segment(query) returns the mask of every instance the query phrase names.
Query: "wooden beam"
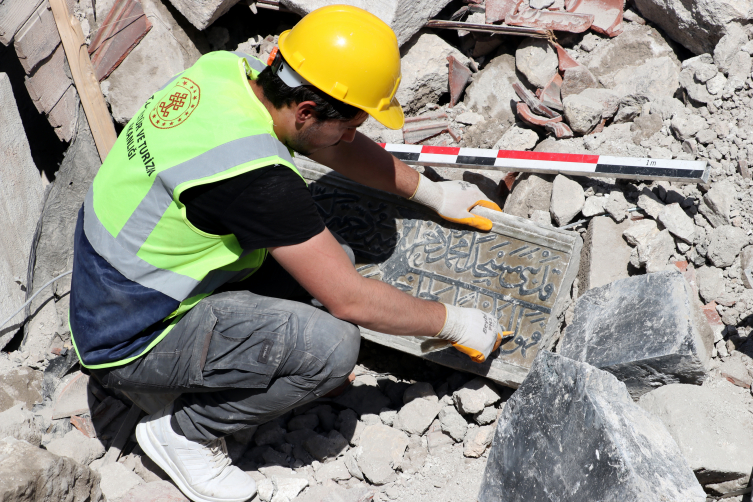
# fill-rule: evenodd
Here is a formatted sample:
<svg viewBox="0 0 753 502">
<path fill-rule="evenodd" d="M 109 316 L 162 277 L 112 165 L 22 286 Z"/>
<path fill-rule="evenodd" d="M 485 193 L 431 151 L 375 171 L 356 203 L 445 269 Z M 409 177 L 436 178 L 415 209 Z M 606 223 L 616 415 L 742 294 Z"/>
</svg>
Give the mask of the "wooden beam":
<svg viewBox="0 0 753 502">
<path fill-rule="evenodd" d="M 109 112 L 103 96 L 90 59 L 82 30 L 78 21 L 68 10 L 65 0 L 49 0 L 55 20 L 69 64 L 75 85 L 80 97 L 100 158 L 103 162 L 117 139 L 117 135 Z"/>
</svg>

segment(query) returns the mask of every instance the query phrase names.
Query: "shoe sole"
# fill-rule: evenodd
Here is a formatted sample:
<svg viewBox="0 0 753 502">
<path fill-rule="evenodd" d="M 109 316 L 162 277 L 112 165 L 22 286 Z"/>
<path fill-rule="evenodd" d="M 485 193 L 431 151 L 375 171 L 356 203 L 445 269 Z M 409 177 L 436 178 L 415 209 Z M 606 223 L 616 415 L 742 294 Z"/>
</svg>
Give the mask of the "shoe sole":
<svg viewBox="0 0 753 502">
<path fill-rule="evenodd" d="M 136 428 L 136 435 L 138 443 L 142 450 L 165 472 L 184 494 L 194 502 L 245 502 L 252 499 L 256 493 L 246 498 L 222 498 L 208 497 L 197 493 L 184 479 L 177 468 L 161 447 L 154 447 L 155 444 L 159 445 L 159 442 L 153 435 L 148 424 L 143 423 L 139 423 Z"/>
</svg>

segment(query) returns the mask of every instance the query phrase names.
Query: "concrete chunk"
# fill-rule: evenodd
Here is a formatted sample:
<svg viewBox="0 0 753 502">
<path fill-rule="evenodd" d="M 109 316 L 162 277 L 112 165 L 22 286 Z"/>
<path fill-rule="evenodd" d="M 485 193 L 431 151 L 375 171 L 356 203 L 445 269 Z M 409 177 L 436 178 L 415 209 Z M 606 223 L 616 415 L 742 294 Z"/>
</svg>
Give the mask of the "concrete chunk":
<svg viewBox="0 0 753 502">
<path fill-rule="evenodd" d="M 709 243 L 707 256 L 714 266 L 721 268 L 726 268 L 733 264 L 743 247 L 747 246 L 749 239 L 745 231 L 741 228 L 729 225 L 725 225 L 714 229 L 709 233 Z"/>
<path fill-rule="evenodd" d="M 357 458 L 358 466 L 364 475 L 372 484 L 381 485 L 392 481 L 395 477 L 394 470 L 400 466 L 406 449 L 409 443 L 408 436 L 400 431 L 381 424 L 366 427 L 361 435 L 360 452 Z"/>
<path fill-rule="evenodd" d="M 662 424 L 634 403 L 622 383 L 608 373 L 595 368 L 548 352 L 540 352 L 528 377 L 507 403 L 496 430 L 478 498 L 479 502 L 538 502 L 551 501 L 554 493 L 557 500 L 568 501 L 600 500 L 605 501 L 643 501 L 703 502 L 705 495 L 674 441 Z"/>
<path fill-rule="evenodd" d="M 547 40 L 530 38 L 526 38 L 521 42 L 516 51 L 515 57 L 516 67 L 526 78 L 531 85 L 538 88 L 542 88 L 547 85 L 552 78 L 557 72 L 559 62 L 556 52 Z"/>
<path fill-rule="evenodd" d="M 576 215 L 580 213 L 584 206 L 585 202 L 585 196 L 584 191 L 581 185 L 563 175 L 557 175 L 553 183 L 550 210 L 551 216 L 558 226 L 563 226 L 571 222 Z"/>
<path fill-rule="evenodd" d="M 747 484 L 753 469 L 753 415 L 749 411 L 753 403 L 749 391 L 722 380 L 700 387 L 692 385 L 674 384 L 662 387 L 642 396 L 638 404 L 663 422 L 678 445 L 683 455 L 701 483 L 713 483 L 741 479 Z"/>
<path fill-rule="evenodd" d="M 99 485 L 100 476 L 87 467 L 79 464 L 67 457 L 61 457 L 28 443 L 11 438 L 0 439 L 0 500 L 15 501 L 32 501 L 101 502 L 105 501 Z"/>
<path fill-rule="evenodd" d="M 0 206 L 0 220 L 3 224 L 0 228 L 0 293 L 0 319 L 5 319 L 24 304 L 29 253 L 36 226 L 41 210 L 40 205 L 43 193 L 42 179 L 32 159 L 29 145 L 18 110 L 9 77 L 4 73 L 0 73 L 0 155 L 2 159 L 0 163 L 0 198 L 3 202 Z M 8 325 L 0 327 L 0 349 L 4 348 L 18 329 L 24 315 L 21 311 Z M 0 13 L 4 7 L 0 4 Z"/>
<path fill-rule="evenodd" d="M 663 208 L 658 217 L 659 222 L 672 234 L 686 242 L 692 244 L 695 231 L 695 226 L 692 219 L 688 216 L 678 203 L 674 203 L 668 205 Z"/>
<path fill-rule="evenodd" d="M 422 435 L 429 427 L 441 409 L 437 396 L 428 396 L 415 399 L 402 407 L 399 411 L 394 426 L 412 435 Z"/>
<path fill-rule="evenodd" d="M 529 218 L 535 210 L 548 211 L 550 207 L 553 187 L 553 177 L 549 175 L 541 175 L 525 173 L 517 177 L 512 187 L 511 193 L 506 200 L 503 209 L 505 213 L 525 218 Z"/>
<path fill-rule="evenodd" d="M 567 96 L 563 98 L 564 114 L 565 118 L 574 132 L 582 134 L 588 133 L 602 119 L 602 105 L 580 94 Z"/>
<path fill-rule="evenodd" d="M 632 226 L 628 220 L 617 225 L 611 218 L 604 216 L 599 216 L 592 219 L 589 224 L 581 254 L 581 264 L 578 276 L 580 293 L 602 286 L 616 280 L 628 277 L 628 263 L 630 262 L 631 250 L 622 237 L 623 233 Z"/>
<path fill-rule="evenodd" d="M 218 18 L 229 10 L 233 6 L 240 0 L 170 0 L 174 7 L 182 14 L 199 30 L 203 30 Z"/>
<path fill-rule="evenodd" d="M 587 292 L 577 300 L 573 320 L 562 339 L 560 349 L 562 355 L 608 371 L 624 382 L 635 399 L 659 386 L 674 383 L 702 384 L 707 375 L 707 366 L 712 348 L 713 334 L 702 313 L 692 290 L 679 271 L 668 271 L 622 279 Z"/>
<path fill-rule="evenodd" d="M 402 47 L 401 54 L 402 79 L 396 97 L 406 112 L 416 112 L 428 103 L 436 103 L 441 95 L 445 94 L 448 89 L 448 56 L 452 56 L 463 65 L 468 65 L 468 58 L 438 36 L 432 33 L 423 32 L 418 34 Z"/>
<path fill-rule="evenodd" d="M 703 197 L 703 203 L 699 207 L 699 211 L 709 222 L 714 228 L 731 224 L 730 213 L 731 207 L 737 191 L 733 184 L 725 180 L 713 185 L 709 191 Z"/>
<path fill-rule="evenodd" d="M 26 409 L 22 403 L 0 413 L 0 438 L 10 437 L 27 442 L 35 446 L 40 446 L 43 429 L 43 425 L 39 419 L 31 412 Z"/>
<path fill-rule="evenodd" d="M 377 2 L 373 2 L 361 0 L 281 0 L 281 5 L 303 16 L 316 9 L 324 6 L 336 4 L 346 4 L 356 6 L 366 10 L 378 17 L 392 28 L 397 37 L 399 45 L 403 45 L 431 19 L 436 16 L 451 0 L 384 0 Z M 186 0 L 179 0 L 183 2 L 190 3 Z M 171 0 L 175 4 L 178 0 Z M 215 4 L 219 0 L 214 0 Z"/>
</svg>

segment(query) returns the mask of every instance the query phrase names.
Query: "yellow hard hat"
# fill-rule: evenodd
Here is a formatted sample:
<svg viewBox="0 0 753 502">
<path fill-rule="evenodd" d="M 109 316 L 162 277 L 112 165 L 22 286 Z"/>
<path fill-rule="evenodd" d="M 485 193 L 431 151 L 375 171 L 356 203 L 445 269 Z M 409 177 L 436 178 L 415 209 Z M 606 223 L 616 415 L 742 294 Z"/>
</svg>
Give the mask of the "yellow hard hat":
<svg viewBox="0 0 753 502">
<path fill-rule="evenodd" d="M 376 16 L 360 8 L 344 5 L 333 5 L 317 9 L 308 14 L 291 29 L 284 32 L 279 36 L 278 44 L 280 52 L 292 69 L 318 89 L 343 102 L 365 111 L 388 128 L 399 129 L 404 125 L 403 111 L 395 97 L 401 78 L 399 49 L 396 37 L 391 28 Z"/>
</svg>

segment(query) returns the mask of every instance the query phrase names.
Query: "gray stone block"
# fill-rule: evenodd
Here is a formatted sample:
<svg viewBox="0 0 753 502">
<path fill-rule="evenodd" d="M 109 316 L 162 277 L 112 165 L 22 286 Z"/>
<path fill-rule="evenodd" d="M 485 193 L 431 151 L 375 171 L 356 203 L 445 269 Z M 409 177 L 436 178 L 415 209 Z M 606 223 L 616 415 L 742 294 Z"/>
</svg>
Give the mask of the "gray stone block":
<svg viewBox="0 0 753 502">
<path fill-rule="evenodd" d="M 25 289 L 29 287 L 26 280 L 29 255 L 34 235 L 35 227 L 41 211 L 41 203 L 44 190 L 39 172 L 33 161 L 28 141 L 26 137 L 9 78 L 5 73 L 0 73 L 0 149 L 2 160 L 0 164 L 0 201 L 0 221 L 4 222 L 0 230 L 0 292 L 0 320 L 4 320 L 21 306 L 25 300 Z M 0 326 L 0 350 L 4 347 L 16 332 L 25 315 L 20 313 L 14 317 L 12 322 L 5 326 Z"/>
<path fill-rule="evenodd" d="M 100 476 L 89 468 L 76 463 L 73 459 L 58 456 L 24 441 L 19 441 L 11 437 L 0 440 L 0 500 L 15 501 L 59 501 L 82 502 L 101 502 L 105 500 L 100 487 Z"/>
<path fill-rule="evenodd" d="M 642 396 L 638 404 L 663 422 L 678 445 L 683 455 L 701 483 L 716 483 L 741 479 L 747 483 L 753 469 L 753 416 L 750 412 L 752 401 L 749 390 L 734 385 L 722 379 L 700 386 L 677 384 L 664 386 Z"/>
<path fill-rule="evenodd" d="M 616 280 L 628 277 L 628 265 L 630 261 L 631 249 L 622 237 L 623 233 L 633 225 L 629 220 L 617 224 L 609 216 L 599 216 L 591 219 L 585 237 L 580 259 L 580 267 L 578 275 L 578 289 L 581 294 L 593 288 L 602 286 Z"/>
<path fill-rule="evenodd" d="M 558 316 L 562 311 L 577 271 L 582 243 L 577 233 L 537 225 L 525 219 L 479 207 L 473 212 L 493 220 L 493 229 L 485 234 L 444 221 L 422 206 L 354 183 L 317 164 L 297 159 L 299 170 L 310 183 L 312 193 L 327 226 L 345 239 L 355 252 L 357 269 L 362 275 L 388 283 L 414 296 L 461 306 L 478 308 L 497 317 L 502 330 L 513 331 L 514 337 L 483 364 L 478 364 L 451 347 L 425 354 L 420 349 L 421 339 L 414 337 L 398 337 L 361 329 L 364 338 L 453 368 L 478 374 L 507 386 L 517 387 L 524 378 L 538 350 L 554 346 L 558 330 Z"/>
<path fill-rule="evenodd" d="M 10 44 L 14 36 L 42 2 L 42 0 L 23 0 L 19 1 L 7 0 L 0 3 L 0 43 L 6 46 Z"/>
<path fill-rule="evenodd" d="M 559 353 L 564 356 L 608 371 L 624 382 L 634 399 L 660 386 L 672 383 L 702 384 L 707 375 L 707 365 L 712 348 L 713 333 L 701 312 L 699 302 L 679 271 L 666 271 L 623 279 L 589 291 L 578 299 L 573 320 L 562 339 Z"/>
<path fill-rule="evenodd" d="M 607 372 L 542 350 L 538 355 L 529 375 L 507 404 L 497 426 L 478 498 L 479 502 L 598 501 L 703 502 L 706 496 L 676 444 L 664 426 L 632 401 L 623 383 Z"/>
</svg>

